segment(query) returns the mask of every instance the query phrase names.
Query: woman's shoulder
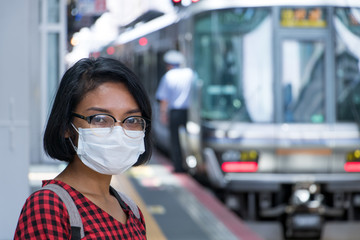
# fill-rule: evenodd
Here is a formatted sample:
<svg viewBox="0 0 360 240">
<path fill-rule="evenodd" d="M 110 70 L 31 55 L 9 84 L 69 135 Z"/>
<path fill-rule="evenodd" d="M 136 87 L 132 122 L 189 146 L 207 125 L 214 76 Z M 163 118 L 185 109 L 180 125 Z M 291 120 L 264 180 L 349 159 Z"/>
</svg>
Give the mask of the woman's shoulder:
<svg viewBox="0 0 360 240">
<path fill-rule="evenodd" d="M 54 191 L 47 189 L 42 189 L 42 188 L 32 193 L 28 198 L 25 203 L 25 210 L 28 205 L 30 211 L 37 211 L 53 213 L 59 213 L 64 214 L 68 211 L 66 211 L 65 205 L 61 199 Z M 45 186 L 51 183 L 55 183 L 54 179 L 49 181 L 45 181 L 43 182 L 43 186 Z"/>
<path fill-rule="evenodd" d="M 34 192 L 27 198 L 21 212 L 15 234 L 15 239 L 22 239 L 26 236 L 40 237 L 45 236 L 49 237 L 56 236 L 68 236 L 70 229 L 69 220 L 69 216 L 65 205 L 57 194 L 50 190 L 46 189 L 41 189 Z"/>
</svg>

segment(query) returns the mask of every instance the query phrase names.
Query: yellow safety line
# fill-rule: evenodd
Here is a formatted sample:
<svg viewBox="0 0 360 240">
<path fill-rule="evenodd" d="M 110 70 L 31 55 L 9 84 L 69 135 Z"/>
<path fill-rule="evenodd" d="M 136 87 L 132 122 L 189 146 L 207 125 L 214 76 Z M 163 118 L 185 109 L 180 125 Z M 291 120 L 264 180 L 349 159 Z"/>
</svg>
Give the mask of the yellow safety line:
<svg viewBox="0 0 360 240">
<path fill-rule="evenodd" d="M 112 181 L 112 185 L 115 189 L 124 193 L 131 197 L 134 200 L 141 210 L 144 216 L 146 225 L 147 237 L 148 240 L 167 240 L 167 239 L 161 230 L 159 226 L 154 218 L 150 213 L 147 208 L 144 202 L 132 184 L 129 180 L 124 174 L 120 174 L 120 175 L 113 176 Z"/>
</svg>

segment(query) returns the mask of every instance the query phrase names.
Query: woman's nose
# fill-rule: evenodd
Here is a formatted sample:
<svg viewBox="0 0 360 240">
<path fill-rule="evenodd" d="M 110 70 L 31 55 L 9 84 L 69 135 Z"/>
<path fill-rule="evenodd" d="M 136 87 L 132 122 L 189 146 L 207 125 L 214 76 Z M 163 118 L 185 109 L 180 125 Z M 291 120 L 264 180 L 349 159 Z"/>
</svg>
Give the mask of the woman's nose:
<svg viewBox="0 0 360 240">
<path fill-rule="evenodd" d="M 122 126 L 121 121 L 118 121 L 114 123 L 114 126 Z"/>
</svg>

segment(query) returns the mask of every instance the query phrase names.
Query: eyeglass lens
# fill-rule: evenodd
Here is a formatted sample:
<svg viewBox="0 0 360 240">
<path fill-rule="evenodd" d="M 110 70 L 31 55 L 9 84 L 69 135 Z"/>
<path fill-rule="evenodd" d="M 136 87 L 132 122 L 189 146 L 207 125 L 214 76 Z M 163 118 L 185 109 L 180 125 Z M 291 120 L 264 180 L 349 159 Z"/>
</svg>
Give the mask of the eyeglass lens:
<svg viewBox="0 0 360 240">
<path fill-rule="evenodd" d="M 110 116 L 104 115 L 97 115 L 92 118 L 90 123 L 92 128 L 102 128 L 113 127 L 114 125 L 114 121 Z"/>
<path fill-rule="evenodd" d="M 140 117 L 130 117 L 125 119 L 125 120 L 121 125 L 127 135 L 131 135 L 135 134 L 131 131 L 144 131 L 146 126 L 146 123 L 144 119 Z M 111 128 L 113 127 L 115 123 L 114 119 L 110 116 L 106 115 L 95 115 L 91 120 L 90 124 L 91 128 Z"/>
<path fill-rule="evenodd" d="M 123 123 L 123 128 L 127 129 L 125 130 L 138 131 L 143 131 L 145 128 L 145 123 L 144 119 L 143 119 L 139 117 L 129 117 L 131 118 L 127 118 Z"/>
</svg>

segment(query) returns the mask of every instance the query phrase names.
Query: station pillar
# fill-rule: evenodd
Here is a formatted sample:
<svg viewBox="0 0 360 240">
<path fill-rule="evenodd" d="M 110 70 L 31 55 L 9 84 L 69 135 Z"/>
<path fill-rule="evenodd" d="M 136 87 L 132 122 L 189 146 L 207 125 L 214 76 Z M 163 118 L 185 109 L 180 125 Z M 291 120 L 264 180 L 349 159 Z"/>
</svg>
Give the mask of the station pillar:
<svg viewBox="0 0 360 240">
<path fill-rule="evenodd" d="M 29 98 L 30 70 L 29 66 L 31 59 L 29 55 L 31 30 L 29 28 L 30 13 L 29 8 L 33 1 L 25 0 L 0 0 L 0 105 L 0 187 L 1 191 L 0 204 L 0 240 L 4 240 L 13 239 L 16 225 L 22 207 L 30 191 L 28 178 L 29 162 Z"/>
</svg>

